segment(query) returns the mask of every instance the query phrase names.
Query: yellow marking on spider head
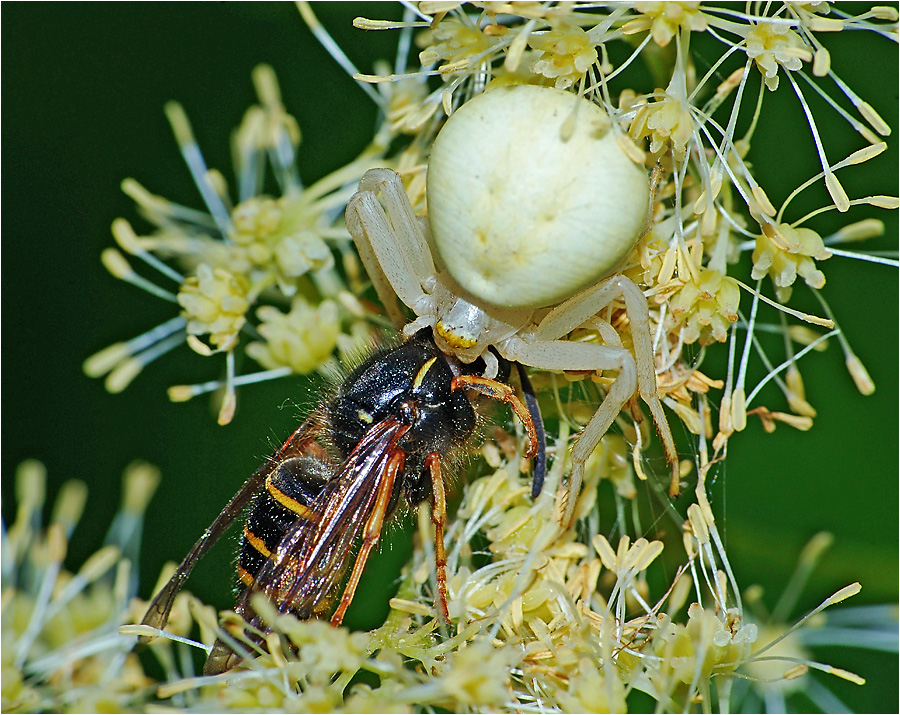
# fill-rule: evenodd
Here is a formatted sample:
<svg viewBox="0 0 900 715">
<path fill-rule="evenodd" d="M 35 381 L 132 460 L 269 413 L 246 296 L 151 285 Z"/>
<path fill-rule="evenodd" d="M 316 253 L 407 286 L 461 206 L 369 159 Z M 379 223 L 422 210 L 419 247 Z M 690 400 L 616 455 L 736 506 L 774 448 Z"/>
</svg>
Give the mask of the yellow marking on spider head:
<svg viewBox="0 0 900 715">
<path fill-rule="evenodd" d="M 477 345 L 477 339 L 469 337 L 464 337 L 453 331 L 452 327 L 447 327 L 443 322 L 439 321 L 435 324 L 435 329 L 439 336 L 451 347 L 455 349 L 468 349 Z"/>
</svg>

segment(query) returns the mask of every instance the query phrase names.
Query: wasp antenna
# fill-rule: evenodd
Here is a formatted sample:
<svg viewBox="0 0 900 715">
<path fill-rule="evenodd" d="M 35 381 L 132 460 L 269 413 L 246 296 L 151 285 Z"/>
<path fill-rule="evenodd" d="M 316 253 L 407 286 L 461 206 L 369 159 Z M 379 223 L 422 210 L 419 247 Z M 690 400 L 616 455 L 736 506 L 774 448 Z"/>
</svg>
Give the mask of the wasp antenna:
<svg viewBox="0 0 900 715">
<path fill-rule="evenodd" d="M 546 435 L 540 410 L 533 387 L 523 365 L 517 362 L 516 366 L 523 392 L 524 400 L 534 426 L 538 442 L 537 452 L 533 462 L 532 499 L 535 500 L 541 493 L 546 473 Z"/>
</svg>

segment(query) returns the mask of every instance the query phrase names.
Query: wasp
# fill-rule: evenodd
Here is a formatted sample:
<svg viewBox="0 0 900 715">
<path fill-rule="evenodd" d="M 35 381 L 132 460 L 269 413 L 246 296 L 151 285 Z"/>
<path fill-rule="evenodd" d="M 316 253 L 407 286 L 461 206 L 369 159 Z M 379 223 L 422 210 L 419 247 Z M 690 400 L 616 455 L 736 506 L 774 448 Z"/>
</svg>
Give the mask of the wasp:
<svg viewBox="0 0 900 715">
<path fill-rule="evenodd" d="M 196 563 L 241 513 L 247 512 L 238 560 L 238 584 L 235 611 L 258 632 L 266 629 L 251 605 L 251 597 L 258 592 L 269 598 L 281 613 L 291 613 L 302 619 L 330 617 L 331 623 L 339 626 L 354 596 L 361 574 L 385 524 L 405 507 L 413 508 L 430 499 L 435 532 L 436 606 L 440 620 L 449 623 L 444 532 L 446 524 L 445 471 L 441 464 L 457 462 L 478 421 L 473 400 L 481 394 L 509 404 L 527 429 L 530 445 L 526 456 L 535 459 L 533 493 L 539 492 L 545 464 L 543 431 L 534 396 L 523 370 L 518 368 L 527 407 L 508 383 L 482 377 L 438 349 L 433 340 L 417 337 L 404 344 L 375 353 L 350 373 L 330 399 L 325 399 L 243 485 L 191 549 L 168 582 L 153 599 L 142 623 L 158 629 L 164 628 L 176 596 Z M 203 669 L 208 676 L 229 670 L 242 659 L 220 638 L 214 645 Z"/>
</svg>

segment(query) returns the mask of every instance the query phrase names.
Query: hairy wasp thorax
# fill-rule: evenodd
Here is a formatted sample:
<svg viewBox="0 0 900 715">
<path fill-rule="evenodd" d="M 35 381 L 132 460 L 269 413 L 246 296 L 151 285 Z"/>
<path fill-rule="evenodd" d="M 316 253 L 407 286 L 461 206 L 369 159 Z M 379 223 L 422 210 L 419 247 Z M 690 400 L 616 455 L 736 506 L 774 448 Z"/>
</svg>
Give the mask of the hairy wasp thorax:
<svg viewBox="0 0 900 715">
<path fill-rule="evenodd" d="M 453 371 L 446 358 L 430 340 L 415 340 L 398 347 L 387 350 L 366 360 L 349 375 L 327 409 L 335 446 L 343 456 L 355 446 L 370 427 L 389 416 L 393 416 L 412 427 L 400 444 L 406 456 L 405 474 L 424 470 L 424 459 L 432 452 L 444 454 L 454 446 L 463 444 L 475 427 L 475 412 L 464 391 L 452 389 Z"/>
</svg>

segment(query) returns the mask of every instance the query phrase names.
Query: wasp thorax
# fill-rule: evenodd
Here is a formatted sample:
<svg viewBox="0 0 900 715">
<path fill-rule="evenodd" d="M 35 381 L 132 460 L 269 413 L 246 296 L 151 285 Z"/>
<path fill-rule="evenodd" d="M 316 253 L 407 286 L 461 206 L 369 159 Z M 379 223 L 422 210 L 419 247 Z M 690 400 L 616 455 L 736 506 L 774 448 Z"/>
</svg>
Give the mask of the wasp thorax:
<svg viewBox="0 0 900 715">
<path fill-rule="evenodd" d="M 475 417 L 471 404 L 462 391 L 450 389 L 453 373 L 445 358 L 431 342 L 417 340 L 375 355 L 364 362 L 348 376 L 329 408 L 329 416 L 336 445 L 342 454 L 347 454 L 372 425 L 392 416 L 413 428 L 402 444 L 406 446 L 407 458 L 416 463 L 416 452 L 444 451 L 454 442 L 463 443 L 474 427 Z"/>
<path fill-rule="evenodd" d="M 429 219 L 437 251 L 450 274 L 464 289 L 491 305 L 513 308 L 552 306 L 614 271 L 635 244 L 646 221 L 649 192 L 647 174 L 626 155 L 605 112 L 590 101 L 550 88 L 523 85 L 492 89 L 466 103 L 450 117 L 434 143 L 427 175 Z"/>
</svg>

